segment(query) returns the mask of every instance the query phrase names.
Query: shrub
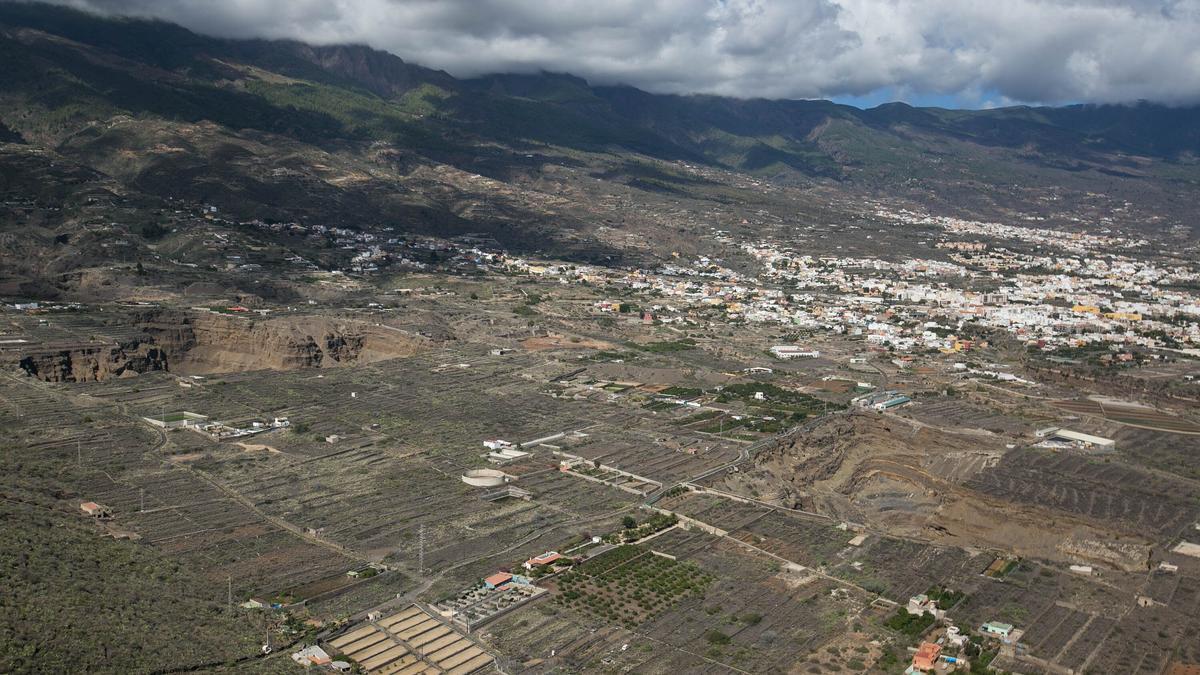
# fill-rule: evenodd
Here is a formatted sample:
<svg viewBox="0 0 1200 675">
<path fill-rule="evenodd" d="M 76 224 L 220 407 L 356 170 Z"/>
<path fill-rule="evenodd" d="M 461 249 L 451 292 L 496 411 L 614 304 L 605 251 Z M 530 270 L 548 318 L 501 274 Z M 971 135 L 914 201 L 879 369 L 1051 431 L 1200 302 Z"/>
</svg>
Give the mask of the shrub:
<svg viewBox="0 0 1200 675">
<path fill-rule="evenodd" d="M 716 629 L 711 629 L 705 632 L 705 640 L 712 645 L 725 645 L 729 644 L 731 640 L 729 636 Z"/>
</svg>

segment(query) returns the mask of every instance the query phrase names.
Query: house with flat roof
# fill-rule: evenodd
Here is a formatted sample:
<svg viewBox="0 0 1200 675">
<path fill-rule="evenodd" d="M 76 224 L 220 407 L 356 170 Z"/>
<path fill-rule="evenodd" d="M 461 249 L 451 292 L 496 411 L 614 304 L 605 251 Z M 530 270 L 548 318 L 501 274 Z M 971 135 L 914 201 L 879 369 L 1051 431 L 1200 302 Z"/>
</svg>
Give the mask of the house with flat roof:
<svg viewBox="0 0 1200 675">
<path fill-rule="evenodd" d="M 291 658 L 298 664 L 306 667 L 315 665 L 318 666 L 325 666 L 330 664 L 332 660 L 328 654 L 320 647 L 316 645 L 311 645 L 291 654 Z"/>
<path fill-rule="evenodd" d="M 925 594 L 919 594 L 910 598 L 906 606 L 907 613 L 911 615 L 922 615 L 926 613 L 930 614 L 939 619 L 944 615 L 943 611 L 939 609 L 935 601 L 930 598 Z"/>
<path fill-rule="evenodd" d="M 990 635 L 1005 639 L 1009 637 L 1014 627 L 1010 624 L 995 621 L 985 623 L 980 627 L 980 631 L 986 635 Z"/>
</svg>

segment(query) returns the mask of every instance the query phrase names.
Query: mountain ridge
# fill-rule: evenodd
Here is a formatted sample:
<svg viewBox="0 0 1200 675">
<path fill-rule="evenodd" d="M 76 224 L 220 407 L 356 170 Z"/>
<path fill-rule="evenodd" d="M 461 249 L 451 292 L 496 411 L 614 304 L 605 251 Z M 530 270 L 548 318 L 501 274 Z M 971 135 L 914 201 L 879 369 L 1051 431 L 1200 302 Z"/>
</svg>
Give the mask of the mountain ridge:
<svg viewBox="0 0 1200 675">
<path fill-rule="evenodd" d="M 854 120 L 880 129 L 900 123 L 1009 145 L 1043 139 L 1049 130 L 1074 135 L 1073 140 L 1123 152 L 1147 152 L 1166 159 L 1200 151 L 1200 107 L 1173 107 L 1143 102 L 1124 104 L 1080 104 L 1058 107 L 1026 105 L 976 110 L 917 107 L 897 101 L 865 109 L 825 100 L 732 98 L 703 94 L 655 94 L 626 85 L 594 85 L 571 73 L 493 74 L 463 80 L 405 60 L 393 54 L 361 44 L 310 45 L 293 40 L 235 39 L 209 37 L 163 21 L 129 18 L 105 18 L 75 10 L 32 3 L 0 4 L 0 26 L 39 30 L 168 70 L 183 71 L 192 77 L 219 76 L 214 60 L 221 54 L 300 79 L 324 77 L 324 83 L 352 83 L 383 98 L 398 98 L 422 86 L 434 86 L 455 94 L 484 93 L 560 106 L 576 111 L 613 113 L 621 123 L 664 126 L 666 116 L 684 113 L 687 119 L 733 133 L 785 133 L 795 140 L 829 117 Z"/>
<path fill-rule="evenodd" d="M 670 166 L 682 162 L 805 190 L 827 191 L 848 202 L 881 199 L 926 206 L 935 211 L 1007 218 L 1018 211 L 1048 218 L 1062 198 L 1083 204 L 1098 194 L 1113 205 L 1137 204 L 1137 218 L 1156 227 L 1195 227 L 1184 220 L 1200 180 L 1200 108 L 1170 108 L 1156 104 L 1019 107 L 974 111 L 915 107 L 897 102 L 866 109 L 820 100 L 735 99 L 709 95 L 654 94 L 626 85 L 594 85 L 570 73 L 502 74 L 460 79 L 363 45 L 309 45 L 291 40 L 238 40 L 205 36 L 166 22 L 101 17 L 56 5 L 0 2 L 0 56 L 10 66 L 0 72 L 0 142 L 24 143 L 51 158 L 96 171 L 134 195 L 217 205 L 237 218 L 312 221 L 355 227 L 397 222 L 404 230 L 432 234 L 483 232 L 516 249 L 544 244 L 565 255 L 618 255 L 585 244 L 614 217 L 595 218 L 585 200 L 570 215 L 550 206 L 564 176 L 580 174 L 658 199 L 701 198 L 731 203 L 747 201 L 749 193 L 694 181 Z M 486 177 L 513 191 L 512 201 L 462 183 L 469 174 Z"/>
</svg>

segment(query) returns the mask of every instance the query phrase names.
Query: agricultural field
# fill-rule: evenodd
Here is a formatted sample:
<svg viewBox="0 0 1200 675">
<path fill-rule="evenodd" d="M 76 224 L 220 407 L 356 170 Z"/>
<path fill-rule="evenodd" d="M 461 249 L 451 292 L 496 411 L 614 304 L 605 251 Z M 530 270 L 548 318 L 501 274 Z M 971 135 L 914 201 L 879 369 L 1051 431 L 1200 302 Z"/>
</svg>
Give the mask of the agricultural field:
<svg viewBox="0 0 1200 675">
<path fill-rule="evenodd" d="M 1129 427 L 1121 427 L 1114 436 L 1121 455 L 1134 463 L 1149 468 L 1168 472 L 1189 480 L 1200 480 L 1200 465 L 1196 461 L 1197 449 L 1200 445 L 1200 437 Z"/>
<path fill-rule="evenodd" d="M 1026 433 L 1029 429 L 1031 422 L 1021 418 L 1012 416 L 960 399 L 924 401 L 917 405 L 901 409 L 903 414 L 926 423 L 940 426 L 983 430 L 1012 437 Z"/>
<path fill-rule="evenodd" d="M 1191 420 L 1148 407 L 1096 398 L 1079 400 L 1062 400 L 1051 403 L 1056 407 L 1075 413 L 1106 419 L 1123 425 L 1155 431 L 1192 435 L 1200 435 L 1200 424 Z"/>
<path fill-rule="evenodd" d="M 972 488 L 998 497 L 1075 513 L 1108 524 L 1121 527 L 1131 533 L 1150 533 L 1169 539 L 1196 521 L 1200 514 L 1199 491 L 1184 481 L 1172 481 L 1139 468 L 1118 462 L 1087 458 L 1069 454 L 1053 454 L 1031 449 L 1022 449 L 1010 453 L 995 467 L 979 473 L 967 483 Z"/>
<path fill-rule="evenodd" d="M 935 364 L 902 369 L 879 357 L 854 369 L 844 359 L 863 352 L 862 341 L 822 340 L 823 359 L 778 363 L 762 351 L 778 338 L 755 327 L 724 340 L 637 322 L 601 328 L 587 312 L 591 295 L 526 304 L 534 314 L 510 316 L 515 293 L 501 313 L 443 300 L 409 299 L 414 313 L 396 321 L 438 336 L 447 326 L 431 318 L 442 301 L 449 321 L 475 339 L 430 340 L 412 354 L 342 366 L 214 373 L 193 377 L 162 370 L 98 381 L 47 383 L 19 377 L 0 380 L 0 423 L 12 431 L 4 460 L 16 475 L 35 478 L 32 495 L 8 480 L 5 498 L 34 499 L 76 538 L 103 538 L 105 557 L 134 556 L 141 568 L 165 571 L 128 582 L 154 598 L 174 592 L 186 611 L 213 617 L 211 631 L 165 662 L 192 668 L 208 654 L 235 672 L 280 672 L 283 660 L 254 657 L 261 639 L 341 644 L 345 636 L 413 606 L 467 609 L 471 619 L 432 615 L 421 623 L 435 645 L 461 632 L 505 672 L 875 673 L 901 671 L 909 647 L 939 627 L 900 613 L 909 597 L 926 592 L 942 601 L 949 620 L 970 633 L 985 621 L 1007 621 L 1025 632 L 1015 657 L 996 662 L 1034 673 L 1024 655 L 1090 673 L 1115 668 L 1147 673 L 1166 666 L 1161 650 L 1184 662 L 1195 661 L 1200 563 L 1169 551 L 1200 517 L 1185 435 L 1105 422 L 1096 431 L 1117 436 L 1119 451 L 1099 458 L 1027 448 L 1029 431 L 1071 413 L 1036 399 L 948 379 Z M 940 520 L 946 510 L 978 502 L 1004 520 L 1010 506 L 1024 528 L 1062 517 L 1086 545 L 1048 559 L 997 545 L 1016 530 L 978 537 L 970 517 Z M 142 417 L 175 419 L 185 410 L 240 427 L 286 417 L 288 425 L 223 442 L 188 429 L 158 430 Z M 181 627 L 188 621 L 149 601 L 125 613 L 93 602 L 67 614 L 117 616 L 124 636 L 146 622 Z M 886 414 L 845 406 L 859 380 L 912 393 L 917 403 Z M 616 546 L 580 564 L 522 570 L 522 562 L 554 550 L 577 559 Z M 385 636 L 389 663 L 415 665 L 422 645 L 407 645 Z M 485 468 L 500 472 L 502 483 L 476 488 L 461 479 L 466 471 Z M 496 594 L 481 581 L 501 570 L 523 580 Z M 490 458 L 483 441 L 504 439 L 525 454 Z M 86 499 L 111 509 L 113 518 L 90 520 L 79 511 Z M 1178 572 L 1144 570 L 1147 560 L 1177 563 Z M 1067 571 L 1068 561 L 1096 565 L 1090 576 Z M 93 642 L 84 649 L 94 664 L 106 645 Z M 554 322 L 555 331 L 530 331 L 531 321 Z M 274 608 L 237 608 L 251 597 Z M 39 628 L 51 621 L 48 614 L 26 617 Z"/>
<path fill-rule="evenodd" d="M 577 567 L 558 576 L 553 582 L 558 592 L 556 601 L 563 605 L 620 624 L 631 629 L 654 617 L 688 594 L 703 594 L 704 589 L 715 578 L 691 564 L 681 563 L 641 546 L 626 544 L 598 556 Z"/>
</svg>

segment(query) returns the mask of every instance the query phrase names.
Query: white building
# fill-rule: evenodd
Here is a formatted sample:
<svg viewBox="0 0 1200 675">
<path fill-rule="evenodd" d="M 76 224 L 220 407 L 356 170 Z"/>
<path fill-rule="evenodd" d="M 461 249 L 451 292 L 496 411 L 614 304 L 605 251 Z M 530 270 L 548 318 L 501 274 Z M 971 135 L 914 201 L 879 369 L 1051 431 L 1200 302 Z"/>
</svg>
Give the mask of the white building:
<svg viewBox="0 0 1200 675">
<path fill-rule="evenodd" d="M 784 345 L 780 346 L 774 346 L 769 349 L 770 353 L 777 358 L 785 360 L 796 358 L 818 358 L 821 353 L 817 350 L 807 350 L 797 346 Z"/>
</svg>

